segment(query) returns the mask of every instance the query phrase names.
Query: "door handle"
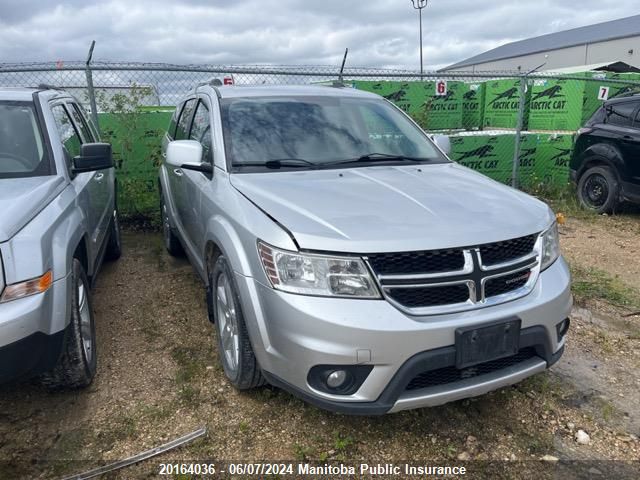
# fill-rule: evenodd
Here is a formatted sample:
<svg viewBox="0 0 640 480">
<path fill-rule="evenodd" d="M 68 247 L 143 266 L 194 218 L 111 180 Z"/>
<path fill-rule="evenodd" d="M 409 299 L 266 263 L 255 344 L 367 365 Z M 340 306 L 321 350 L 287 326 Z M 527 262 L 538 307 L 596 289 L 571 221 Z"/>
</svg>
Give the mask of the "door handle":
<svg viewBox="0 0 640 480">
<path fill-rule="evenodd" d="M 626 140 L 631 140 L 634 138 L 630 135 L 624 135 L 622 138 Z"/>
<path fill-rule="evenodd" d="M 180 177 L 183 176 L 183 171 L 181 169 L 177 168 L 173 170 L 173 171 L 175 175 Z"/>
<path fill-rule="evenodd" d="M 104 174 L 102 173 L 98 173 L 94 176 L 94 180 L 98 182 L 102 181 L 103 177 L 104 179 Z"/>
</svg>

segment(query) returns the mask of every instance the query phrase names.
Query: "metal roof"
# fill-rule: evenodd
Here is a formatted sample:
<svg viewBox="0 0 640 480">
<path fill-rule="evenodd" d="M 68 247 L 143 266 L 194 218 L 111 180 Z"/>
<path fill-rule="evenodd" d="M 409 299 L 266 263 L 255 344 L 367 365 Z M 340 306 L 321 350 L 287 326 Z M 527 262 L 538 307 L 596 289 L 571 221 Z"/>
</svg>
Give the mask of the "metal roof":
<svg viewBox="0 0 640 480">
<path fill-rule="evenodd" d="M 613 72 L 617 73 L 640 72 L 640 69 L 626 63 L 618 61 L 619 62 L 604 62 L 587 65 L 580 65 L 562 68 L 542 69 L 540 70 L 554 73 L 569 74 L 581 72 Z"/>
<path fill-rule="evenodd" d="M 449 66 L 442 70 L 449 70 L 537 53 L 580 45 L 636 36 L 640 36 L 640 14 L 629 17 L 544 35 L 506 44 Z"/>
</svg>

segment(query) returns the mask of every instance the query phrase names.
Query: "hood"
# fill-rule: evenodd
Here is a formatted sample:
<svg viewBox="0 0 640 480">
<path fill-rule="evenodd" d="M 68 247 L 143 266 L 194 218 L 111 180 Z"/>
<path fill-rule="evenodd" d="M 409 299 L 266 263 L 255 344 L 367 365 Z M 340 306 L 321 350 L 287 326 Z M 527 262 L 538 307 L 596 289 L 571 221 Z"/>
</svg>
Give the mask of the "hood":
<svg viewBox="0 0 640 480">
<path fill-rule="evenodd" d="M 494 181 L 465 167 L 452 163 L 416 166 L 379 166 L 349 169 L 267 173 L 235 174 L 230 177 L 233 186 L 291 232 L 302 249 L 360 253 L 423 250 L 468 246 L 505 240 L 543 231 L 553 220 L 553 215 L 547 205 L 523 193 Z"/>
<path fill-rule="evenodd" d="M 0 242 L 7 241 L 18 232 L 45 207 L 64 187 L 64 179 L 56 176 L 48 176 L 46 177 L 12 178 L 8 179 L 0 179 Z"/>
</svg>

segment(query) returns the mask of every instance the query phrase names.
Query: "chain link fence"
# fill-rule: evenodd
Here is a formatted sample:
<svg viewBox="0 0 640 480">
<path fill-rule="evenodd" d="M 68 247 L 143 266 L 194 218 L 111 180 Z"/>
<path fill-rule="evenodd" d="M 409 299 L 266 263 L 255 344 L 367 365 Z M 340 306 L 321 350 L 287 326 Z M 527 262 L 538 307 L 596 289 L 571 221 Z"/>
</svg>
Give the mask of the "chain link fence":
<svg viewBox="0 0 640 480">
<path fill-rule="evenodd" d="M 415 71 L 325 66 L 225 66 L 98 62 L 58 62 L 52 63 L 0 64 L 0 86 L 36 87 L 45 85 L 67 90 L 76 96 L 91 113 L 104 138 L 113 144 L 119 176 L 121 210 L 132 217 L 146 217 L 157 210 L 155 181 L 160 160 L 160 140 L 179 99 L 196 85 L 231 76 L 236 85 L 290 85 L 331 84 L 340 81 L 347 86 L 376 93 L 396 104 L 410 115 L 428 132 L 448 134 L 451 139 L 451 159 L 502 182 L 538 193 L 544 193 L 568 187 L 569 165 L 575 133 L 601 106 L 604 100 L 640 92 L 640 73 L 585 72 L 562 75 L 514 72 L 428 72 L 422 75 Z"/>
</svg>

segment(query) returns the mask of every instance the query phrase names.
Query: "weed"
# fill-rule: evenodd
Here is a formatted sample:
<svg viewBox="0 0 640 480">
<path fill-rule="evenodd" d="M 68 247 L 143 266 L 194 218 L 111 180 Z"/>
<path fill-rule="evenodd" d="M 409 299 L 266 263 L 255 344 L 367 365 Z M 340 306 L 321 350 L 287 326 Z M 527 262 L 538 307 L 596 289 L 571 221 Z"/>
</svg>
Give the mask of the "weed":
<svg viewBox="0 0 640 480">
<path fill-rule="evenodd" d="M 312 455 L 313 449 L 310 447 L 305 446 L 295 443 L 293 447 L 294 453 L 294 458 L 299 461 L 307 461 L 310 455 Z"/>
<path fill-rule="evenodd" d="M 341 452 L 343 453 L 347 451 L 350 447 L 354 445 L 354 441 L 352 437 L 348 436 L 343 436 L 339 433 L 336 433 L 335 436 L 334 447 L 337 452 Z"/>
<path fill-rule="evenodd" d="M 174 360 L 178 365 L 178 371 L 176 375 L 176 382 L 180 384 L 188 383 L 204 373 L 205 369 L 203 359 L 199 358 L 199 350 L 187 347 L 177 347 L 172 350 L 172 356 Z"/>
<path fill-rule="evenodd" d="M 194 387 L 188 384 L 184 384 L 178 392 L 178 397 L 181 403 L 185 405 L 193 408 L 197 407 L 200 403 L 200 389 Z"/>
<path fill-rule="evenodd" d="M 586 220 L 593 220 L 598 217 L 596 213 L 582 207 L 578 200 L 575 186 L 569 183 L 561 185 L 551 185 L 542 181 L 534 181 L 522 186 L 524 191 L 548 203 L 555 212 L 561 212 L 566 216 Z"/>
</svg>

